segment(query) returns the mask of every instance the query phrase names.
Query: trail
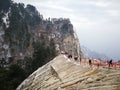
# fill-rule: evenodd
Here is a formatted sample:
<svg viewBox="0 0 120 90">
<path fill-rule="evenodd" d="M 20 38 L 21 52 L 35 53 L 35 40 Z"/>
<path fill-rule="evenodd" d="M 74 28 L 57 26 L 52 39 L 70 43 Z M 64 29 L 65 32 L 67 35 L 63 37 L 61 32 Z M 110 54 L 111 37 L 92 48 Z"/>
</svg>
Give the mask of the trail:
<svg viewBox="0 0 120 90">
<path fill-rule="evenodd" d="M 100 67 L 99 69 L 94 66 L 92 68 L 86 63 L 75 61 L 72 59 L 67 58 L 65 55 L 60 55 L 42 67 L 37 70 L 32 74 L 24 81 L 23 82 L 17 89 L 18 90 L 115 90 L 115 89 L 119 90 L 120 88 L 120 69 L 111 69 Z"/>
</svg>

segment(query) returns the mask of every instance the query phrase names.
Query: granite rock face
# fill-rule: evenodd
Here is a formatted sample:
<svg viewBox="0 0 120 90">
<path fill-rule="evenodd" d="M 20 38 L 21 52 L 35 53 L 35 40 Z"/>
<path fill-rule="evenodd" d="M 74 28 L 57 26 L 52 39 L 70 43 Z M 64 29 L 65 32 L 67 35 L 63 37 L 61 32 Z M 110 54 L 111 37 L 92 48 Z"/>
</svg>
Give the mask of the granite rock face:
<svg viewBox="0 0 120 90">
<path fill-rule="evenodd" d="M 4 67 L 7 65 L 14 64 L 18 62 L 20 62 L 23 64 L 25 56 L 26 57 L 32 57 L 34 52 L 34 47 L 36 43 L 40 43 L 44 42 L 46 44 L 43 46 L 48 47 L 50 46 L 50 42 L 53 40 L 55 44 L 55 48 L 58 54 L 62 51 L 75 55 L 80 56 L 81 54 L 80 44 L 77 36 L 73 28 L 73 26 L 71 22 L 68 18 L 50 18 L 44 19 L 42 14 L 41 13 L 37 11 L 36 7 L 33 6 L 28 4 L 29 5 L 24 5 L 23 3 L 19 3 L 13 2 L 11 0 L 7 0 L 7 1 L 11 1 L 7 8 L 7 2 L 1 6 L 0 11 L 0 53 L 0 61 L 5 61 Z M 6 8 L 4 11 L 4 7 Z M 3 1 L 5 0 L 1 0 Z"/>
<path fill-rule="evenodd" d="M 100 67 L 99 69 L 95 67 L 91 68 L 86 64 L 81 63 L 78 61 L 74 61 L 73 59 L 69 59 L 64 55 L 59 55 L 51 61 L 49 62 L 45 65 L 41 67 L 33 73 L 18 86 L 17 90 L 120 90 L 120 70 L 119 68 L 115 69 L 111 69 Z"/>
</svg>

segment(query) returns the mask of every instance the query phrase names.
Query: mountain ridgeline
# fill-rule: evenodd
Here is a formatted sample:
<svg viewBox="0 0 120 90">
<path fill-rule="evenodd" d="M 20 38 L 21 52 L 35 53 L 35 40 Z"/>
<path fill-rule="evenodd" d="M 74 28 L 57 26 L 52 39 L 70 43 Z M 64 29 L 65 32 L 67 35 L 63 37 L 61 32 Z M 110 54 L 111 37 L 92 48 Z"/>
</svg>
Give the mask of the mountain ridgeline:
<svg viewBox="0 0 120 90">
<path fill-rule="evenodd" d="M 23 3 L 16 3 L 9 0 L 2 0 L 0 2 L 2 5 L 0 9 L 0 48 L 1 52 L 0 53 L 0 57 L 1 59 L 5 59 L 6 63 L 14 62 L 14 63 L 19 59 L 23 59 L 26 57 L 32 57 L 34 52 L 34 46 L 39 43 L 40 44 L 44 44 L 44 47 L 48 48 L 49 46 L 51 49 L 53 46 L 56 48 L 53 48 L 57 51 L 56 55 L 57 54 L 61 51 L 64 51 L 72 53 L 73 51 L 76 55 L 77 54 L 81 51 L 76 48 L 77 46 L 78 48 L 79 43 L 75 33 L 74 34 L 73 26 L 70 21 L 69 19 L 65 19 L 61 18 L 58 19 L 54 18 L 51 19 L 49 18 L 45 20 L 44 18 L 43 20 L 43 15 L 42 15 L 38 12 L 34 6 L 30 5 L 25 6 Z M 68 46 L 71 47 L 72 47 L 73 44 L 75 44 L 73 48 L 70 49 L 72 50 L 68 50 Z M 54 43 L 54 46 L 53 44 L 52 47 L 50 43 Z"/>
<path fill-rule="evenodd" d="M 109 57 L 104 54 L 99 53 L 91 50 L 84 46 L 81 46 L 81 50 L 83 54 L 83 57 L 96 59 L 109 60 L 110 60 L 110 57 Z"/>
<path fill-rule="evenodd" d="M 79 44 L 79 41 L 76 34 L 73 29 L 73 26 L 68 18 L 52 18 L 44 19 L 42 14 L 39 13 L 34 6 L 30 5 L 26 5 L 26 6 L 22 3 L 16 3 L 10 0 L 0 0 L 0 76 L 0 82 L 6 81 L 4 83 L 0 83 L 0 90 L 12 90 L 16 88 L 21 82 L 23 80 L 30 74 L 38 68 L 45 64 L 51 60 L 56 56 L 62 52 L 66 52 L 75 56 L 81 56 L 81 52 Z M 18 72 L 22 74 L 19 76 Z M 3 76 L 7 76 L 4 79 Z"/>
<path fill-rule="evenodd" d="M 42 14 L 40 14 L 34 6 L 30 5 L 26 5 L 26 6 L 22 3 L 16 3 L 10 0 L 0 0 L 0 90 L 12 90 L 16 88 L 26 77 L 38 68 L 42 66 L 51 60 L 56 56 L 62 52 L 66 52 L 75 56 L 81 56 L 81 52 L 79 44 L 79 41 L 76 34 L 73 29 L 73 26 L 68 18 L 52 18 L 44 19 Z M 4 78 L 2 77 L 5 76 Z"/>
</svg>

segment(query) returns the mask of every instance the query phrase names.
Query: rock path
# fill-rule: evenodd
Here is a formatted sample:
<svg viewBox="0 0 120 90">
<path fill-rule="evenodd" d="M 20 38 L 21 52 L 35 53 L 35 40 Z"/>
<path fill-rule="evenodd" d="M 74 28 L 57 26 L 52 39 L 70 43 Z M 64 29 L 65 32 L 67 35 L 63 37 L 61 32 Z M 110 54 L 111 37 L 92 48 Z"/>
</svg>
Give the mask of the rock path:
<svg viewBox="0 0 120 90">
<path fill-rule="evenodd" d="M 58 56 L 53 60 L 48 63 L 37 70 L 32 74 L 24 81 L 23 82 L 17 89 L 18 90 L 120 90 L 120 69 L 114 69 L 98 68 L 100 69 L 95 68 L 91 68 L 86 64 L 80 64 L 77 62 L 73 60 L 68 59 L 65 55 L 61 55 L 59 56 Z"/>
</svg>

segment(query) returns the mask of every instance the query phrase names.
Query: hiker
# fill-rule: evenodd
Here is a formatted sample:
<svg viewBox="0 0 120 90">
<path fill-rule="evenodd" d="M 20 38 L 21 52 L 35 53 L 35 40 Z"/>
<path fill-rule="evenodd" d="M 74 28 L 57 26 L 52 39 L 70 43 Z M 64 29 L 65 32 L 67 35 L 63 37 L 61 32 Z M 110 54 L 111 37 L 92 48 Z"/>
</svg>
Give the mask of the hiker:
<svg viewBox="0 0 120 90">
<path fill-rule="evenodd" d="M 68 54 L 68 58 L 72 58 L 72 57 L 71 53 L 69 56 Z"/>
<path fill-rule="evenodd" d="M 91 67 L 92 66 L 92 62 L 90 58 L 89 60 L 89 66 Z"/>
<path fill-rule="evenodd" d="M 99 70 L 100 63 L 99 64 L 98 62 L 97 67 Z"/>
<path fill-rule="evenodd" d="M 108 62 L 109 67 L 109 69 L 112 64 L 112 59 Z"/>
<path fill-rule="evenodd" d="M 74 60 L 77 61 L 78 57 L 76 56 L 75 55 Z"/>
</svg>

